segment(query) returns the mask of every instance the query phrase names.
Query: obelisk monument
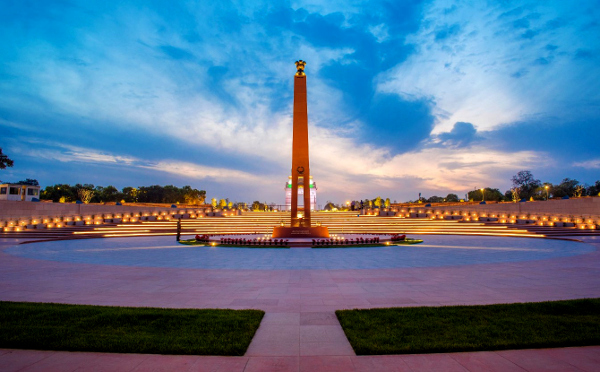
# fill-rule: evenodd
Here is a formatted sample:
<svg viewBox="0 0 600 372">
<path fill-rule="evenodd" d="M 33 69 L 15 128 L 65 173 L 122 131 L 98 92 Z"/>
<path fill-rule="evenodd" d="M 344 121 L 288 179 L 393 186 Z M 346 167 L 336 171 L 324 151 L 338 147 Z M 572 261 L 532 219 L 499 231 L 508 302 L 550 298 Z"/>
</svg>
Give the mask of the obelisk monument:
<svg viewBox="0 0 600 372">
<path fill-rule="evenodd" d="M 310 178 L 308 131 L 306 75 L 304 69 L 306 62 L 301 60 L 295 62 L 297 69 L 294 80 L 293 126 L 292 167 L 291 222 L 291 227 L 311 227 L 309 180 Z M 306 189 L 303 193 L 302 209 L 298 209 L 298 187 L 305 187 L 306 183 Z"/>
<path fill-rule="evenodd" d="M 300 60 L 295 62 L 297 70 L 294 79 L 293 129 L 292 162 L 291 174 L 292 178 L 291 203 L 291 216 L 290 227 L 275 227 L 273 233 L 273 237 L 277 238 L 282 237 L 329 237 L 328 228 L 320 226 L 311 227 L 310 192 L 310 175 L 308 129 L 307 94 L 306 76 L 304 69 L 306 65 L 305 61 Z M 304 188 L 303 193 L 303 201 L 299 206 L 298 191 L 300 187 Z"/>
</svg>

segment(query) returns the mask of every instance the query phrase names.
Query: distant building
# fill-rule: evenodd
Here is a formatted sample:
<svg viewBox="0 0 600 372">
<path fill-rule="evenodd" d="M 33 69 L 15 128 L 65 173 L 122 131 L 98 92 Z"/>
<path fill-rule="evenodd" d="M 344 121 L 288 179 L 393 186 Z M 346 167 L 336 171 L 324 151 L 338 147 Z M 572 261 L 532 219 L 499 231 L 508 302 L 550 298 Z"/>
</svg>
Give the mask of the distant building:
<svg viewBox="0 0 600 372">
<path fill-rule="evenodd" d="M 0 184 L 0 200 L 19 201 L 32 201 L 33 197 L 39 199 L 41 186 L 17 184 L 6 183 L 4 184 Z"/>
<path fill-rule="evenodd" d="M 313 180 L 313 176 L 310 176 L 310 210 L 312 211 L 316 210 L 317 205 L 316 202 L 317 188 L 316 184 Z M 291 176 L 289 176 L 285 187 L 286 197 L 286 210 L 291 210 L 291 205 L 292 183 Z M 304 196 L 304 187 L 300 184 L 298 191 L 298 200 L 301 202 Z"/>
</svg>

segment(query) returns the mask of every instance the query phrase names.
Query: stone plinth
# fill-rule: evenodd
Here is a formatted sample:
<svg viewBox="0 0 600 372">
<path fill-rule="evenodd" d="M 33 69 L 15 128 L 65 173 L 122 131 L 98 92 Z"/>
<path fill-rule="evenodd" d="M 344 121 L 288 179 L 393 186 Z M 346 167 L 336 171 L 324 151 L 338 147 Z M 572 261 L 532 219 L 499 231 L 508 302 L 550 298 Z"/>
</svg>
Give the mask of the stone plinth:
<svg viewBox="0 0 600 372">
<path fill-rule="evenodd" d="M 329 232 L 327 227 L 321 226 L 315 227 L 274 227 L 273 232 L 273 238 L 330 238 Z"/>
</svg>

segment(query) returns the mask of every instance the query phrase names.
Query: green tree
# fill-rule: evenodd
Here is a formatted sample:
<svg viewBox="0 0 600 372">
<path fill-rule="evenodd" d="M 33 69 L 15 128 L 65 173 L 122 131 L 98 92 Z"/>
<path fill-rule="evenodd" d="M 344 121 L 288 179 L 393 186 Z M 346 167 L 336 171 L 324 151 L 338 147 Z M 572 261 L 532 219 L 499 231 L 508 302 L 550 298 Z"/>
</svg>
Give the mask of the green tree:
<svg viewBox="0 0 600 372">
<path fill-rule="evenodd" d="M 145 186 L 139 187 L 137 195 L 138 201 L 142 203 L 161 203 L 164 197 L 164 190 L 162 186 L 156 185 L 152 185 L 150 186 Z"/>
<path fill-rule="evenodd" d="M 183 193 L 175 186 L 173 185 L 168 185 L 164 186 L 164 192 L 162 202 L 165 203 L 184 203 L 185 201 Z"/>
<path fill-rule="evenodd" d="M 185 186 L 181 188 L 172 185 L 162 186 L 158 185 L 144 186 L 138 188 L 130 187 L 125 187 L 120 191 L 111 185 L 105 187 L 101 186 L 94 187 L 92 184 L 77 184 L 73 186 L 66 184 L 59 184 L 52 186 L 48 186 L 41 193 L 40 198 L 46 200 L 51 200 L 58 203 L 61 199 L 67 202 L 73 202 L 78 200 L 78 190 L 83 189 L 94 191 L 93 196 L 90 202 L 115 202 L 123 200 L 127 202 L 156 203 L 181 203 L 193 201 L 191 204 L 203 204 L 206 197 L 206 191 L 194 189 L 189 186 Z M 36 182 L 38 181 L 29 179 L 21 182 Z"/>
<path fill-rule="evenodd" d="M 515 202 L 519 201 L 520 199 L 520 188 L 518 187 L 513 187 L 510 191 L 510 196 L 512 201 Z"/>
<path fill-rule="evenodd" d="M 206 191 L 202 190 L 199 190 L 191 188 L 191 186 L 185 186 L 181 189 L 184 195 L 184 200 L 186 204 L 194 204 L 192 205 L 204 204 L 204 202 L 206 198 Z"/>
<path fill-rule="evenodd" d="M 223 209 L 223 208 L 227 207 L 227 201 L 224 199 L 220 199 L 218 204 L 219 208 Z"/>
<path fill-rule="evenodd" d="M 72 187 L 76 190 L 77 200 L 78 200 L 86 204 L 90 203 L 95 194 L 95 188 L 93 184 L 83 184 L 83 185 L 79 183 Z"/>
<path fill-rule="evenodd" d="M 391 204 L 390 200 L 391 199 L 387 198 L 385 200 L 385 208 L 389 208 Z"/>
<path fill-rule="evenodd" d="M 7 167 L 13 167 L 14 163 L 14 161 L 9 158 L 8 157 L 7 155 L 3 154 L 2 149 L 1 147 L 0 150 L 0 169 L 4 169 Z"/>
<path fill-rule="evenodd" d="M 564 178 L 559 185 L 553 187 L 551 192 L 554 197 L 561 197 L 568 196 L 570 197 L 574 195 L 576 189 L 579 184 L 578 180 L 568 178 Z"/>
<path fill-rule="evenodd" d="M 134 203 L 138 201 L 138 189 L 137 189 L 133 187 L 124 187 L 122 190 L 123 197 L 125 201 L 130 203 Z"/>
<path fill-rule="evenodd" d="M 534 200 L 546 200 L 552 197 L 552 191 L 554 187 L 551 183 L 547 182 L 544 182 L 541 186 L 536 189 L 534 195 L 533 194 Z"/>
<path fill-rule="evenodd" d="M 542 185 L 540 180 L 535 179 L 531 172 L 527 170 L 518 172 L 511 180 L 513 185 L 513 188 L 518 187 L 519 189 L 519 194 L 520 198 L 525 198 L 529 200 L 535 193 L 536 189 L 537 189 Z"/>
<path fill-rule="evenodd" d="M 578 198 L 584 196 L 587 188 L 586 185 L 580 185 L 582 184 L 575 186 L 575 190 L 573 196 Z"/>
<path fill-rule="evenodd" d="M 95 198 L 97 202 L 105 203 L 106 202 L 115 202 L 119 201 L 123 199 L 123 195 L 118 189 L 111 185 L 104 187 L 98 185 L 95 189 Z"/>
<path fill-rule="evenodd" d="M 377 208 L 381 208 L 382 204 L 382 198 L 379 196 L 378 196 L 374 199 L 373 200 L 373 205 Z"/>
<path fill-rule="evenodd" d="M 468 199 L 474 201 L 482 201 L 482 198 L 485 197 L 485 201 L 501 201 L 504 199 L 504 195 L 497 189 L 487 187 L 489 188 L 484 188 L 483 195 L 481 190 L 473 190 L 468 193 Z"/>
<path fill-rule="evenodd" d="M 432 196 L 426 200 L 429 203 L 440 203 L 444 201 L 444 198 L 439 196 Z"/>
<path fill-rule="evenodd" d="M 28 179 L 20 181 L 19 180 L 18 184 L 23 185 L 39 186 L 39 182 L 35 179 L 26 178 Z"/>
<path fill-rule="evenodd" d="M 95 191 L 90 189 L 85 188 L 82 188 L 78 189 L 78 194 L 79 200 L 81 200 L 84 204 L 88 204 L 91 200 L 94 195 Z"/>
<path fill-rule="evenodd" d="M 75 202 L 77 199 L 77 189 L 67 184 L 56 184 L 52 186 L 48 186 L 42 191 L 40 195 L 40 199 L 45 200 L 51 200 L 54 202 L 60 202 L 62 197 L 64 202 Z"/>
<path fill-rule="evenodd" d="M 486 188 L 484 192 L 485 192 L 485 194 L 486 200 L 495 201 L 500 202 L 498 201 L 503 201 L 504 197 L 504 196 L 500 190 L 496 188 Z"/>
<path fill-rule="evenodd" d="M 338 210 L 339 208 L 339 206 L 330 201 L 328 201 L 325 206 L 324 209 L 325 210 L 331 211 Z"/>
<path fill-rule="evenodd" d="M 588 187 L 588 188 L 586 191 L 587 195 L 594 196 L 600 196 L 600 180 L 597 180 L 594 185 Z"/>
<path fill-rule="evenodd" d="M 217 208 L 218 203 L 216 198 L 212 198 L 211 200 L 211 204 L 213 208 Z"/>
<path fill-rule="evenodd" d="M 449 193 L 446 197 L 446 202 L 459 202 L 459 199 L 457 195 L 452 193 Z"/>
</svg>

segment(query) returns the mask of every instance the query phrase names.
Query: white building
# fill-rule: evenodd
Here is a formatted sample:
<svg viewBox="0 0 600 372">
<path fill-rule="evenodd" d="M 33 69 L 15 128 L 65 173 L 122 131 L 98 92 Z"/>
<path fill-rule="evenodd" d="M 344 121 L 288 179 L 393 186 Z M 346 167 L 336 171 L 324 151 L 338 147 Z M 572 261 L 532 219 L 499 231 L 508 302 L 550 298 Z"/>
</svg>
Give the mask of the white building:
<svg viewBox="0 0 600 372">
<path fill-rule="evenodd" d="M 32 201 L 33 197 L 39 199 L 41 186 L 39 186 L 16 184 L 10 184 L 0 184 L 0 200 L 19 201 Z"/>
<path fill-rule="evenodd" d="M 313 180 L 313 176 L 310 176 L 310 183 L 309 181 L 310 189 L 310 207 L 311 211 L 315 211 L 317 206 L 316 202 L 317 188 L 316 184 Z M 292 183 L 291 176 L 289 176 L 287 182 L 285 186 L 286 198 L 286 210 L 291 210 L 291 205 Z M 304 199 L 304 187 L 301 185 L 299 185 L 298 192 L 298 199 L 301 204 Z"/>
</svg>

